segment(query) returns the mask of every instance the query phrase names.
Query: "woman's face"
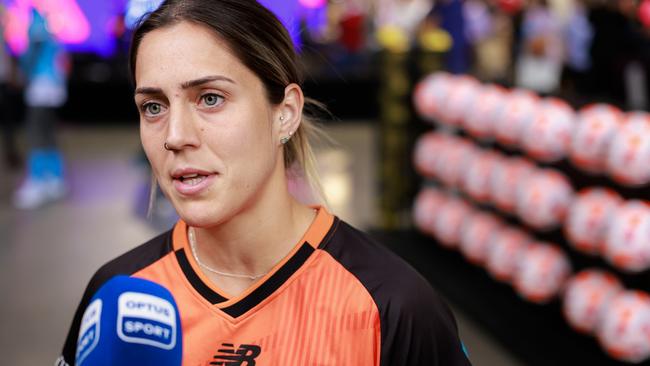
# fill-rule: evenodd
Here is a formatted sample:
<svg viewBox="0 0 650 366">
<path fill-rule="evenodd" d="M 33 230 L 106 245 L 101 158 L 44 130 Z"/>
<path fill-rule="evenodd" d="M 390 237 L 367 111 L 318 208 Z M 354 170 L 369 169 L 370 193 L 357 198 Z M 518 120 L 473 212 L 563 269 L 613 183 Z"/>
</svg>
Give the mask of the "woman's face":
<svg viewBox="0 0 650 366">
<path fill-rule="evenodd" d="M 224 42 L 204 27 L 186 22 L 153 31 L 144 37 L 138 50 L 135 75 L 136 85 L 135 101 L 139 109 L 141 141 L 162 191 L 171 201 L 179 214 L 190 226 L 207 227 L 224 222 L 253 203 L 263 192 L 276 169 L 282 169 L 278 131 L 279 113 L 267 100 L 264 87 L 260 79 L 246 67 L 229 51 Z M 164 148 L 166 142 L 170 151 Z"/>
</svg>

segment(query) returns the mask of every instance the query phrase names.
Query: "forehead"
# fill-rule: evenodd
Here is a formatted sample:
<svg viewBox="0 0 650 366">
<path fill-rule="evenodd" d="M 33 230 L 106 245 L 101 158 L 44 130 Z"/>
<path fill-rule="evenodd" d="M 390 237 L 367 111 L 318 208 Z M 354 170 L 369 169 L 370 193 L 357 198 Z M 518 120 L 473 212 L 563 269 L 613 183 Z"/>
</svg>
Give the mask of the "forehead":
<svg viewBox="0 0 650 366">
<path fill-rule="evenodd" d="M 177 24 L 152 31 L 144 36 L 140 44 L 137 54 L 135 80 L 137 86 L 162 86 L 174 84 L 179 85 L 188 80 L 192 80 L 210 75 L 222 75 L 244 84 L 262 84 L 259 80 L 230 50 L 227 43 L 206 27 L 188 22 L 182 22 Z"/>
</svg>

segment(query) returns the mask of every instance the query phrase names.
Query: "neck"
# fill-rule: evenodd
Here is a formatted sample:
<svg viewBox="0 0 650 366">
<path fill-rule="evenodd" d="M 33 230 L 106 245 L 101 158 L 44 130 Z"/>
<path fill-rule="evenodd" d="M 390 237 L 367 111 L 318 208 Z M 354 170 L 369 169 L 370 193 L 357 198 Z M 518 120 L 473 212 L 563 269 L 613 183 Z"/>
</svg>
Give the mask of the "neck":
<svg viewBox="0 0 650 366">
<path fill-rule="evenodd" d="M 231 219 L 215 227 L 203 228 L 194 228 L 196 241 L 196 254 L 200 259 L 202 263 L 221 272 L 254 276 L 267 273 L 294 248 L 315 217 L 314 211 L 310 208 L 297 202 L 289 193 L 286 188 L 286 180 L 280 178 L 279 187 L 268 187 L 264 190 L 275 194 L 261 194 L 261 198 L 255 199 L 255 204 L 245 208 Z"/>
</svg>

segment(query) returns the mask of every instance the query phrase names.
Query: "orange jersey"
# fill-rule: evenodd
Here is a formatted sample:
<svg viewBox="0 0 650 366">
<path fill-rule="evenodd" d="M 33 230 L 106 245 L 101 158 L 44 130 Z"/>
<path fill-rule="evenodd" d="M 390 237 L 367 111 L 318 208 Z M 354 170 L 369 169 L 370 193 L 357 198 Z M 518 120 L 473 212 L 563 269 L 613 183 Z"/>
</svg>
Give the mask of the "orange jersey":
<svg viewBox="0 0 650 366">
<path fill-rule="evenodd" d="M 454 319 L 449 309 L 422 277 L 394 254 L 320 207 L 316 218 L 295 248 L 266 275 L 241 295 L 230 298 L 213 285 L 202 272 L 192 256 L 187 237 L 187 225 L 181 220 L 169 231 L 106 264 L 93 276 L 79 305 L 58 364 L 73 366 L 81 317 L 90 299 L 103 283 L 115 275 L 124 274 L 156 282 L 171 291 L 180 311 L 183 336 L 183 366 L 218 365 L 222 366 L 277 365 L 289 366 L 318 365 L 470 365 L 461 348 Z"/>
</svg>

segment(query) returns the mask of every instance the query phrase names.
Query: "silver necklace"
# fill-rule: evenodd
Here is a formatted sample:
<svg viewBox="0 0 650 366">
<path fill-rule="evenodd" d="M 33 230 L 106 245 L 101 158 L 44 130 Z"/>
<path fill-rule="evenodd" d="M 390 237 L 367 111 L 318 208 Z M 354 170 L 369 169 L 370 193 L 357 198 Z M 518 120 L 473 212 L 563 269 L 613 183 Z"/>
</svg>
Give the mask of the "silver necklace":
<svg viewBox="0 0 650 366">
<path fill-rule="evenodd" d="M 256 275 L 235 274 L 219 271 L 207 265 L 200 261 L 197 254 L 196 247 L 196 239 L 194 230 L 191 226 L 188 231 L 188 235 L 190 246 L 191 251 L 194 258 L 197 263 L 203 268 L 209 271 L 222 276 L 237 278 L 243 278 L 253 280 L 260 278 L 266 275 L 268 272 L 262 274 Z"/>
</svg>

